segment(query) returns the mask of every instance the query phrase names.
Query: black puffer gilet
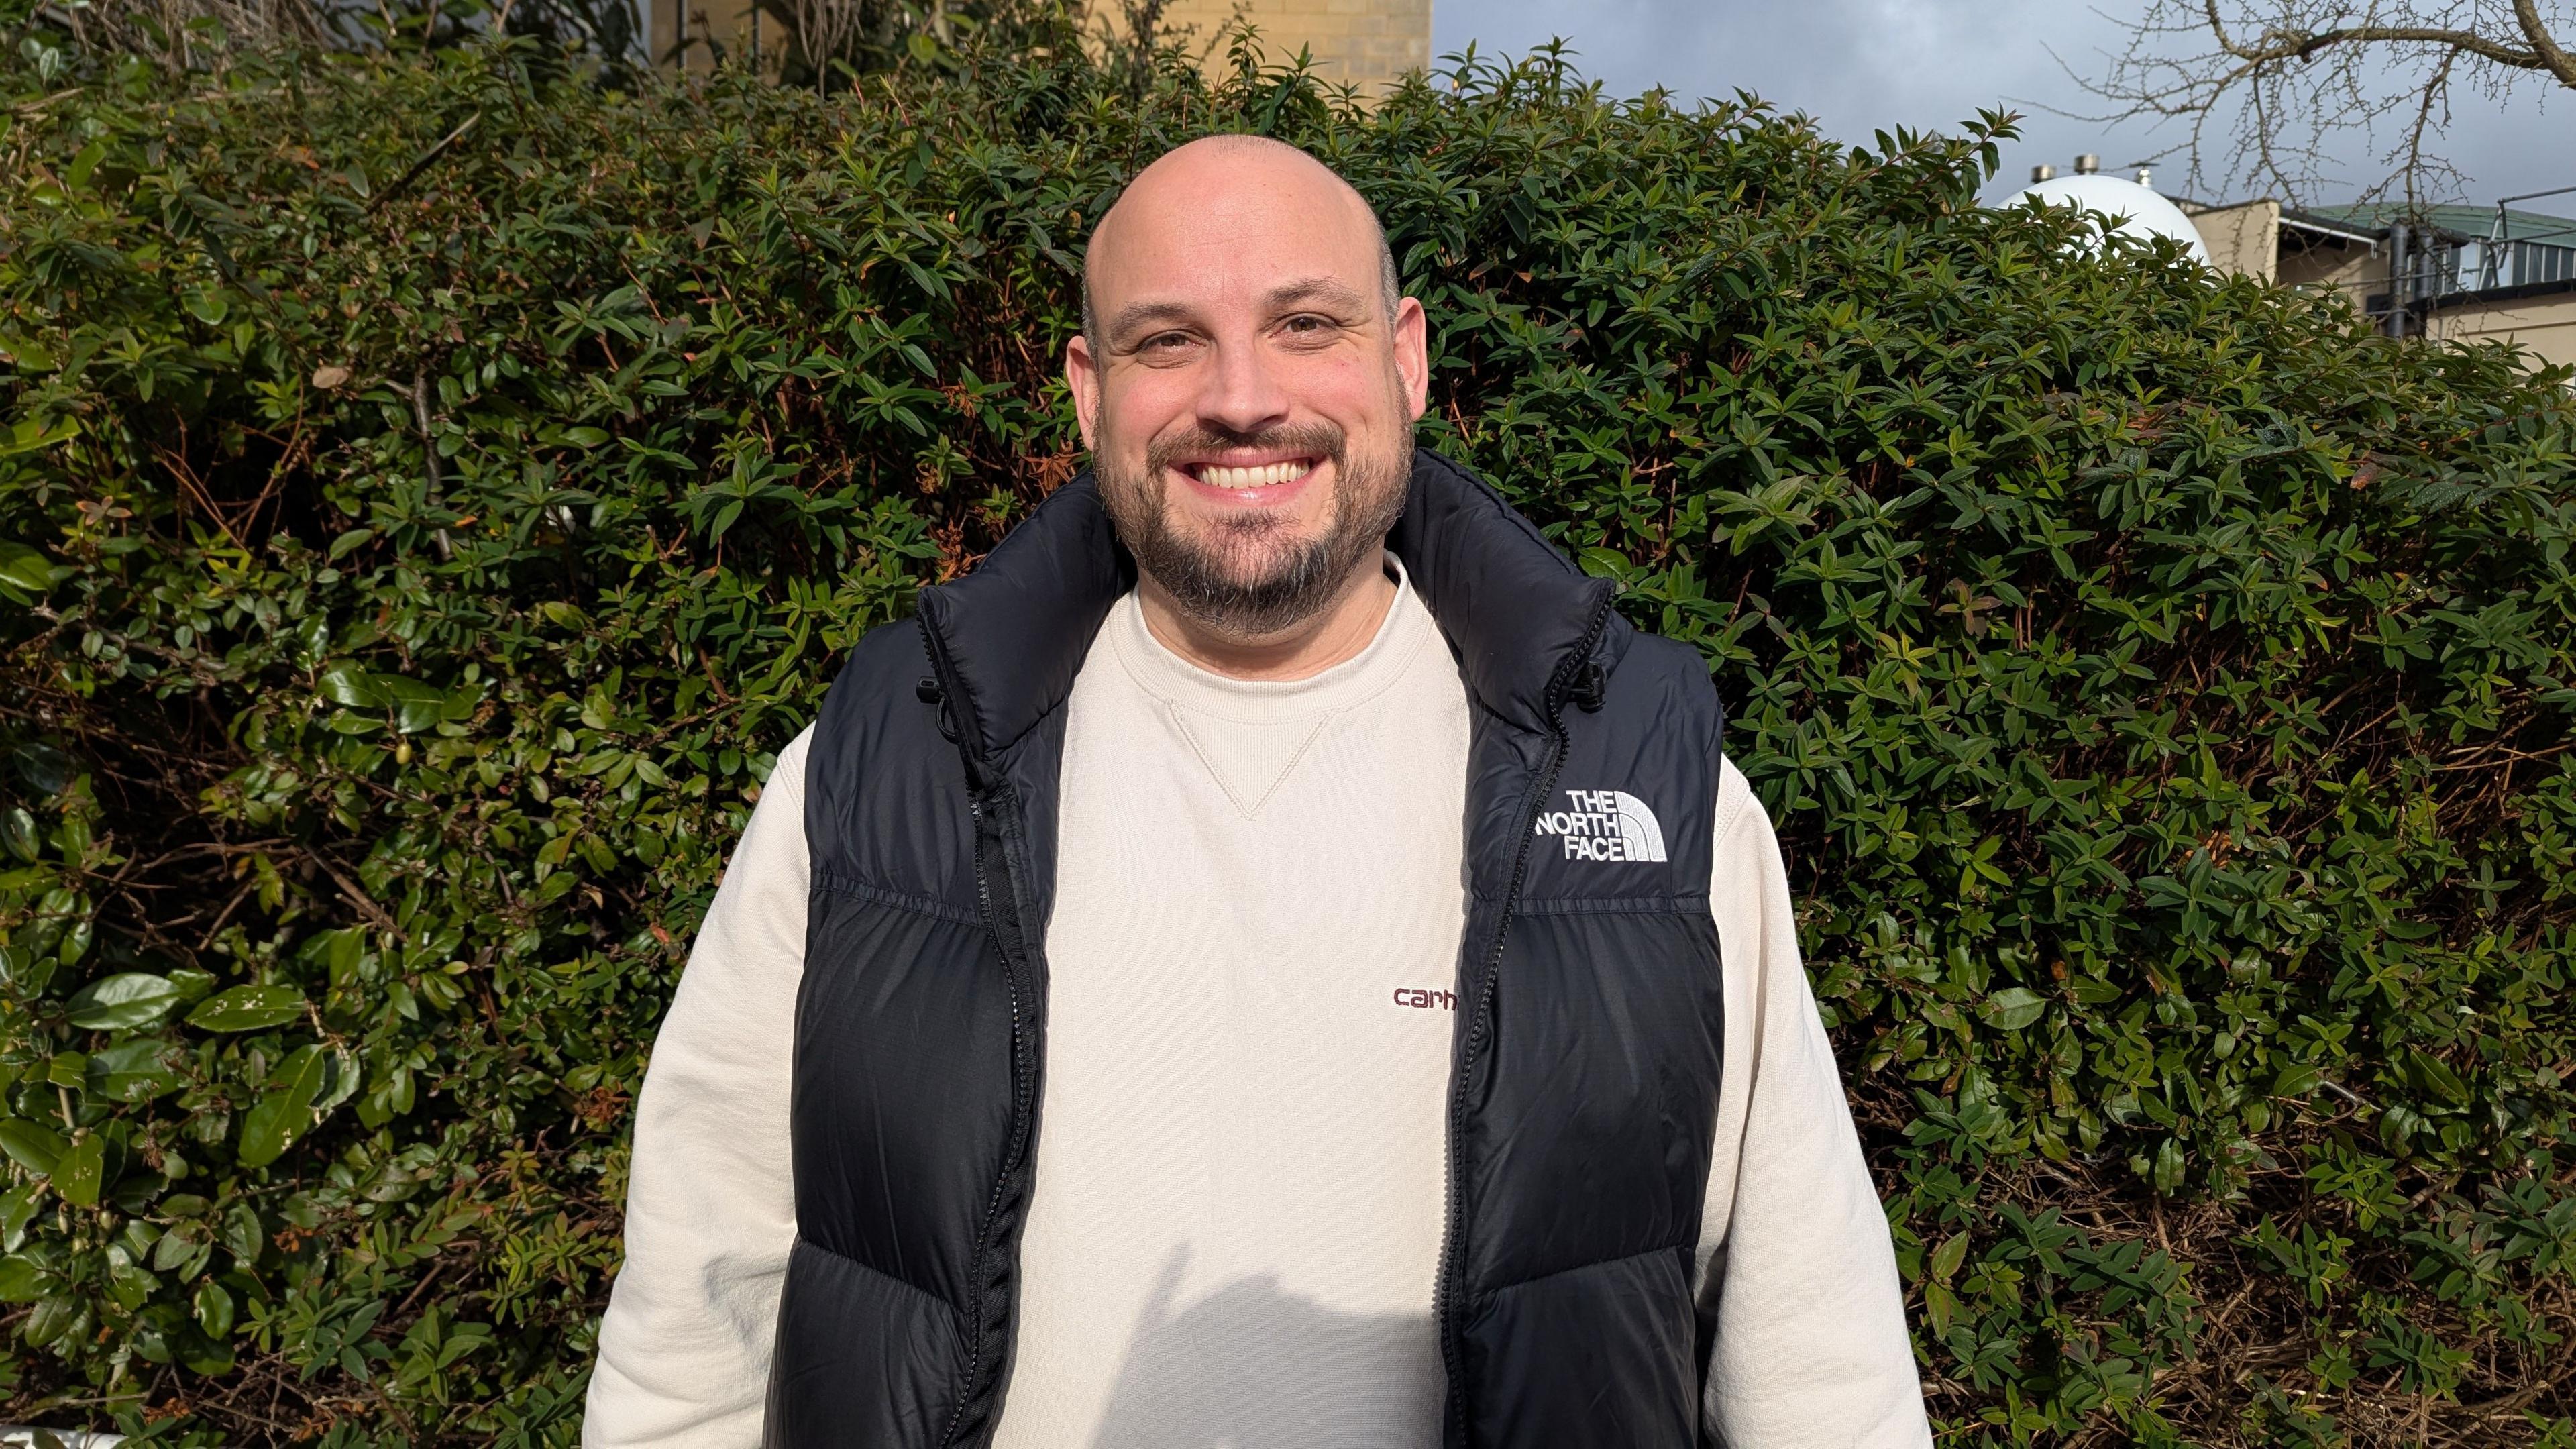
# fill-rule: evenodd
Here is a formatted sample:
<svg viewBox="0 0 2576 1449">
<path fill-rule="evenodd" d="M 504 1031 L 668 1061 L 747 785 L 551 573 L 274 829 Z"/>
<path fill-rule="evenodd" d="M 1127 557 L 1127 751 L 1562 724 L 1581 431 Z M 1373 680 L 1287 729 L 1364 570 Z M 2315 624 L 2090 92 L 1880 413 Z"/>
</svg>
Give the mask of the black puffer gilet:
<svg viewBox="0 0 2576 1449">
<path fill-rule="evenodd" d="M 1405 513 L 1390 541 L 1457 658 L 1472 706 L 1465 844 L 1470 906 L 1457 969 L 1445 1240 L 1436 1295 L 1451 1449 L 1683 1449 L 1696 1444 L 1709 1327 L 1694 1310 L 1693 1266 L 1719 1091 L 1723 1030 L 1719 947 L 1707 899 L 1722 712 L 1696 652 L 1637 632 L 1610 611 L 1611 584 L 1579 572 L 1484 482 L 1427 450 L 1417 454 Z M 923 592 L 916 621 L 872 631 L 829 692 L 806 765 L 811 907 L 794 1047 L 791 1137 L 798 1231 L 779 1312 L 765 1436 L 772 1449 L 907 1449 L 988 1443 L 1007 1404 L 1023 1226 L 1040 1149 L 1059 771 L 1068 693 L 1099 626 L 1134 576 L 1087 474 L 1060 488 L 967 577 Z"/>
</svg>

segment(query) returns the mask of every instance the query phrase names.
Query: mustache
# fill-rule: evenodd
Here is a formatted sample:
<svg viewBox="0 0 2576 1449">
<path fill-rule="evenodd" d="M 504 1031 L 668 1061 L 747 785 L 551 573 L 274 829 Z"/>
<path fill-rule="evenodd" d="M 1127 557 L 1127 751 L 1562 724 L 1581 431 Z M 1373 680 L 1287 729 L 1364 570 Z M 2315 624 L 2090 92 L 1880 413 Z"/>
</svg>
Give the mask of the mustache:
<svg viewBox="0 0 2576 1449">
<path fill-rule="evenodd" d="M 1297 453 L 1320 457 L 1336 463 L 1337 475 L 1346 460 L 1347 436 L 1341 427 L 1325 422 L 1286 424 L 1244 432 L 1202 422 L 1180 432 L 1155 439 L 1147 446 L 1146 459 L 1148 477 L 1159 481 L 1164 471 L 1180 458 L 1239 448 Z"/>
</svg>

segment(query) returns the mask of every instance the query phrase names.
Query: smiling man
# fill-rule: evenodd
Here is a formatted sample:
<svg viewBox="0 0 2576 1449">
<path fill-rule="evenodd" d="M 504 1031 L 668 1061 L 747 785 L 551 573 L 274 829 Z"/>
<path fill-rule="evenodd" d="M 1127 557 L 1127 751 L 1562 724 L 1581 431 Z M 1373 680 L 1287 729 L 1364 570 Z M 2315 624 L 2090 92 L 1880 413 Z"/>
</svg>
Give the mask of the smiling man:
<svg viewBox="0 0 2576 1449">
<path fill-rule="evenodd" d="M 1428 394 L 1425 324 L 1363 199 L 1313 157 L 1272 140 L 1217 136 L 1174 150 L 1141 173 L 1097 228 L 1086 258 L 1085 323 L 1064 364 L 1095 471 L 1062 487 L 965 579 L 923 592 L 918 617 L 864 639 L 812 727 L 783 752 L 708 916 L 655 1050 L 638 1109 L 623 1268 L 603 1326 L 585 1436 L 590 1446 L 1416 1449 L 1655 1449 L 1929 1445 L 1892 1252 L 1803 970 L 1780 856 L 1764 813 L 1720 750 L 1721 708 L 1697 654 L 1642 634 L 1486 485 L 1411 441 Z"/>
</svg>

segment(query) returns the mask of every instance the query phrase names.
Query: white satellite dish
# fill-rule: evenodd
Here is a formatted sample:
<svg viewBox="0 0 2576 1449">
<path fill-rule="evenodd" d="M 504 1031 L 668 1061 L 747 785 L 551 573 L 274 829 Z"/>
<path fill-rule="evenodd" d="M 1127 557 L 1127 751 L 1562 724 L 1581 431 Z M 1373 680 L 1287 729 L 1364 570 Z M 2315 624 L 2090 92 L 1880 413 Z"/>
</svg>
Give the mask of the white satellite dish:
<svg viewBox="0 0 2576 1449">
<path fill-rule="evenodd" d="M 2142 240 L 2163 237 L 2179 242 L 2194 260 L 2208 266 L 2212 260 L 2207 246 L 2188 216 L 2169 200 L 2147 186 L 2113 176 L 2079 173 L 2038 182 L 2014 195 L 2011 205 L 2034 199 L 2050 206 L 2072 206 L 2122 219 L 2110 230 Z"/>
</svg>

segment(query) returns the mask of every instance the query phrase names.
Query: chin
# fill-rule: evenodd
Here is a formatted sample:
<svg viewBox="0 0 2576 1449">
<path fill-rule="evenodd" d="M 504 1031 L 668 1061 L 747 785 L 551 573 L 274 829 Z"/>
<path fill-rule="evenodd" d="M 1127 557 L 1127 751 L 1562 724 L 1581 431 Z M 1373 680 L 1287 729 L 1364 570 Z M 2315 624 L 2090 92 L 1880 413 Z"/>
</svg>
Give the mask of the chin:
<svg viewBox="0 0 2576 1449">
<path fill-rule="evenodd" d="M 1299 527 L 1281 520 L 1264 520 L 1248 526 L 1241 521 L 1213 527 L 1203 525 L 1185 530 L 1194 549 L 1211 562 L 1211 570 L 1237 586 L 1256 586 L 1287 570 L 1302 555 L 1311 550 L 1324 529 Z"/>
</svg>

